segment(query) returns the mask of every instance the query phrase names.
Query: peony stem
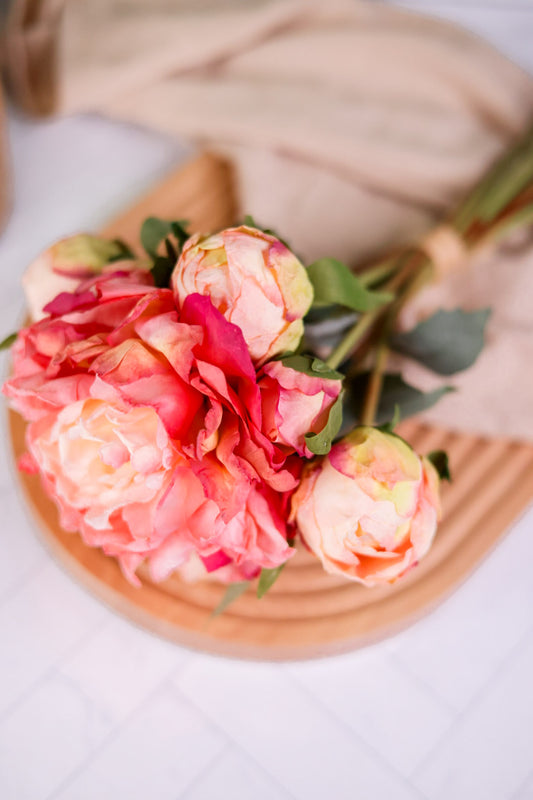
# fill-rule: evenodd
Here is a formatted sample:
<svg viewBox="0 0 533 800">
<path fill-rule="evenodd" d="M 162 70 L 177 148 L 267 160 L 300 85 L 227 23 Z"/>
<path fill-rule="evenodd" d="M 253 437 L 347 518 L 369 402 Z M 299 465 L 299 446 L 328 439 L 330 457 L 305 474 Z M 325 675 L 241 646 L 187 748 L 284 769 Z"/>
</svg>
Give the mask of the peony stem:
<svg viewBox="0 0 533 800">
<path fill-rule="evenodd" d="M 448 221 L 463 238 L 466 247 L 470 250 L 490 239 L 498 239 L 513 228 L 523 226 L 533 220 L 533 128 L 493 168 L 464 201 Z M 367 287 L 383 283 L 383 290 L 393 293 L 395 297 L 390 303 L 378 309 L 361 314 L 357 322 L 333 351 L 326 362 L 334 370 L 350 357 L 364 337 L 367 348 L 358 349 L 359 356 L 372 345 L 374 323 L 385 313 L 387 317 L 383 330 L 390 331 L 398 314 L 403 306 L 423 285 L 432 274 L 434 267 L 430 258 L 422 249 L 415 246 L 383 260 L 359 274 L 358 279 Z M 379 400 L 382 381 L 382 373 L 387 359 L 387 345 L 379 340 L 376 349 L 376 361 L 373 376 L 370 380 L 368 392 L 368 401 L 365 401 L 364 420 L 373 419 Z M 350 365 L 351 370 L 357 366 L 355 357 Z"/>
<path fill-rule="evenodd" d="M 361 425 L 370 426 L 374 424 L 381 394 L 384 373 L 388 358 L 389 353 L 388 340 L 390 328 L 390 324 L 387 323 L 376 348 L 374 365 L 369 380 L 361 415 Z"/>
<path fill-rule="evenodd" d="M 390 304 L 362 314 L 356 324 L 352 327 L 330 355 L 326 362 L 332 369 L 336 369 L 351 354 L 355 347 L 371 327 L 377 318 L 392 306 Z M 383 287 L 383 291 L 396 292 L 401 291 L 391 303 L 396 304 L 405 287 L 409 287 L 413 274 L 416 275 L 422 265 L 420 261 L 421 255 L 418 251 L 411 251 L 397 260 L 392 268 L 393 274 Z M 388 268 L 390 274 L 391 269 L 390 262 Z M 423 263 L 427 263 L 422 255 Z"/>
<path fill-rule="evenodd" d="M 427 279 L 428 274 L 431 270 L 431 264 L 424 258 L 413 270 L 406 270 L 406 280 L 398 295 L 389 307 L 378 342 L 375 349 L 375 357 L 374 366 L 370 376 L 361 414 L 361 424 L 370 426 L 374 424 L 382 389 L 383 379 L 389 353 L 388 341 L 395 322 L 399 313 L 409 298 L 416 294 Z"/>
<path fill-rule="evenodd" d="M 363 314 L 333 351 L 326 361 L 326 363 L 330 368 L 335 369 L 348 357 L 362 337 L 364 336 L 381 311 L 381 309 L 377 309 Z"/>
<path fill-rule="evenodd" d="M 386 261 L 361 272 L 355 273 L 360 282 L 365 287 L 370 287 L 392 276 L 397 268 L 397 263 L 391 259 L 387 259 Z"/>
</svg>

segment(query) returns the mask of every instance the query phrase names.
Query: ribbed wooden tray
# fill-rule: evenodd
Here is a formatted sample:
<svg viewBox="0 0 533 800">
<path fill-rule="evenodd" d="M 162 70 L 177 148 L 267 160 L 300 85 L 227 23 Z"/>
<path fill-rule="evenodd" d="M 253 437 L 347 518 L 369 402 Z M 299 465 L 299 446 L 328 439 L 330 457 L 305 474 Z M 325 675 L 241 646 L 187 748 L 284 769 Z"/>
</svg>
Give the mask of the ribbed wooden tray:
<svg viewBox="0 0 533 800">
<path fill-rule="evenodd" d="M 187 584 L 175 576 L 161 584 L 153 584 L 141 569 L 143 588 L 137 589 L 124 580 L 116 561 L 84 545 L 79 535 L 66 533 L 60 528 L 56 509 L 42 489 L 39 478 L 21 473 L 22 486 L 45 540 L 62 564 L 82 583 L 107 604 L 136 623 L 178 643 L 206 651 L 244 658 L 274 660 L 315 657 L 350 650 L 384 637 L 415 621 L 435 606 L 474 569 L 533 498 L 533 446 L 505 440 L 488 440 L 477 436 L 453 433 L 408 421 L 401 426 L 401 433 L 421 453 L 442 448 L 448 450 L 454 482 L 443 486 L 444 520 L 440 527 L 433 548 L 417 568 L 391 587 L 368 589 L 329 575 L 311 555 L 301 548 L 269 593 L 260 602 L 248 591 L 216 619 L 211 616 L 225 590 L 213 582 Z M 107 227 L 105 233 L 135 242 L 142 219 L 151 214 L 189 219 L 193 229 L 208 230 L 231 224 L 238 214 L 230 167 L 219 159 L 205 155 L 176 172 L 147 197 Z M 24 451 L 24 423 L 18 415 L 10 413 L 10 430 L 15 457 Z"/>
</svg>

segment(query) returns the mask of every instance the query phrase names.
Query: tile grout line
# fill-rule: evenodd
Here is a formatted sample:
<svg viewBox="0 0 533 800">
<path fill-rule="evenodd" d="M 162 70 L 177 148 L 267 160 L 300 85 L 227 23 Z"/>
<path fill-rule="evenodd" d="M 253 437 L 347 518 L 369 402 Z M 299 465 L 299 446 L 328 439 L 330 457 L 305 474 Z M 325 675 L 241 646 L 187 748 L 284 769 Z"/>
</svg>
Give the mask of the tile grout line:
<svg viewBox="0 0 533 800">
<path fill-rule="evenodd" d="M 449 701 L 442 697 L 439 693 L 426 678 L 410 670 L 408 663 L 407 665 L 397 653 L 390 653 L 391 657 L 394 661 L 394 665 L 403 671 L 403 673 L 411 678 L 411 679 L 419 681 L 420 686 L 424 687 L 429 694 L 439 699 L 441 704 L 451 712 L 455 719 L 461 712 L 461 708 L 455 706 Z"/>
<path fill-rule="evenodd" d="M 180 794 L 176 798 L 176 800 L 186 800 L 191 791 L 195 788 L 205 775 L 207 771 L 212 769 L 232 750 L 232 744 L 228 739 L 219 752 L 214 755 L 204 766 L 200 772 L 196 774 Z M 172 684 L 169 685 L 172 689 Z"/>
<path fill-rule="evenodd" d="M 395 767 L 369 742 L 365 739 L 357 732 L 341 717 L 340 717 L 321 700 L 320 697 L 316 696 L 302 683 L 293 675 L 289 669 L 285 668 L 285 672 L 289 676 L 291 681 L 297 685 L 307 696 L 312 698 L 315 703 L 332 719 L 346 730 L 350 732 L 351 736 L 375 759 L 386 767 L 389 773 L 415 793 L 420 800 L 428 800 L 421 790 L 410 782 L 410 777 L 404 775 Z"/>
<path fill-rule="evenodd" d="M 241 744 L 236 740 L 230 732 L 226 730 L 218 723 L 214 721 L 207 715 L 203 709 L 199 706 L 173 682 L 172 677 L 170 680 L 172 690 L 180 699 L 184 701 L 210 723 L 213 728 L 224 735 L 231 743 L 233 748 L 258 768 L 268 779 L 273 785 L 284 791 L 287 797 L 296 800 L 296 798 L 288 788 L 279 782 L 277 778 L 253 755 L 243 748 Z"/>
<path fill-rule="evenodd" d="M 533 632 L 533 626 L 530 626 L 526 632 L 512 648 L 504 659 L 497 667 L 492 674 L 482 686 L 478 688 L 463 709 L 459 710 L 450 729 L 445 732 L 409 775 L 411 779 L 416 778 L 424 768 L 430 761 L 436 751 L 441 748 L 443 744 L 449 737 L 457 727 L 461 721 L 475 709 L 487 694 L 492 684 L 497 681 L 513 662 L 517 654 L 527 645 L 527 641 Z"/>
<path fill-rule="evenodd" d="M 509 800 L 519 800 L 520 796 L 527 785 L 528 785 L 529 781 L 533 779 L 533 767 L 529 772 L 525 779 L 517 790 L 512 795 Z"/>
<path fill-rule="evenodd" d="M 97 622 L 69 647 L 61 653 L 59 657 L 46 667 L 43 673 L 35 680 L 13 701 L 4 708 L 0 713 L 0 725 L 4 723 L 17 709 L 21 705 L 34 693 L 34 691 L 52 675 L 59 670 L 59 666 L 62 661 L 69 658 L 77 652 L 83 645 L 91 640 L 98 632 L 102 626 L 101 620 Z"/>
<path fill-rule="evenodd" d="M 82 774 L 100 752 L 104 751 L 106 747 L 116 739 L 126 725 L 140 713 L 141 713 L 147 705 L 161 690 L 168 683 L 175 672 L 179 672 L 188 662 L 187 658 L 178 667 L 174 666 L 158 683 L 129 713 L 125 715 L 123 719 L 113 727 L 103 739 L 94 748 L 85 759 L 66 775 L 47 797 L 46 800 L 54 800 L 60 792 L 67 788 L 78 775 Z"/>
<path fill-rule="evenodd" d="M 32 579 L 36 577 L 40 572 L 46 568 L 48 561 L 43 551 L 40 555 L 39 560 L 35 562 L 32 566 L 17 579 L 17 582 L 7 587 L 5 591 L 0 594 L 0 609 L 9 602 L 12 598 L 16 596 L 19 590 L 25 589 Z"/>
<path fill-rule="evenodd" d="M 388 650 L 387 655 L 393 664 L 395 669 L 397 669 L 412 681 L 416 683 L 430 697 L 441 706 L 443 710 L 447 711 L 455 717 L 459 710 L 436 690 L 433 686 L 422 677 L 412 672 L 399 656 L 393 650 Z"/>
</svg>

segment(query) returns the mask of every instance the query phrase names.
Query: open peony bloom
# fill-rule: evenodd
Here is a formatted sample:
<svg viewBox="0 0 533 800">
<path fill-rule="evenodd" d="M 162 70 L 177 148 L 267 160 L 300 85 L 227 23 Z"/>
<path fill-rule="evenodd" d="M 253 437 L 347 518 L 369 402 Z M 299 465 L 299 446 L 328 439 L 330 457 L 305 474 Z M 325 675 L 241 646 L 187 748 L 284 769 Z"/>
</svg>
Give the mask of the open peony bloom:
<svg viewBox="0 0 533 800">
<path fill-rule="evenodd" d="M 153 551 L 177 528 L 182 532 L 182 549 L 186 558 L 193 548 L 195 536 L 194 519 L 201 516 L 206 500 L 200 483 L 170 439 L 154 409 L 111 404 L 102 400 L 92 398 L 71 403 L 55 414 L 49 414 L 30 424 L 27 433 L 27 442 L 30 454 L 40 471 L 47 490 L 59 507 L 62 525 L 66 530 L 79 531 L 88 545 L 102 547 L 107 554 L 118 557 L 130 579 L 136 566 Z"/>
<path fill-rule="evenodd" d="M 29 266 L 23 276 L 22 281 L 30 318 L 34 321 L 42 318 L 47 315 L 43 308 L 61 292 L 73 292 L 81 281 L 100 273 L 107 264 L 121 258 L 122 248 L 117 242 L 86 234 L 78 234 L 60 240 L 39 255 Z"/>
<path fill-rule="evenodd" d="M 281 501 L 275 493 L 253 487 L 242 510 L 226 524 L 222 518 L 217 504 L 206 496 L 201 482 L 169 436 L 153 408 L 112 404 L 93 398 L 68 404 L 57 414 L 50 414 L 29 425 L 27 439 L 30 454 L 41 472 L 47 491 L 59 507 L 62 525 L 66 530 L 79 531 L 88 545 L 102 548 L 106 554 L 116 556 L 129 580 L 136 583 L 135 570 L 146 559 L 155 580 L 162 580 L 196 554 L 202 559 L 207 571 L 225 568 L 234 580 L 255 576 L 262 567 L 276 567 L 293 555 L 287 541 L 286 526 L 279 509 Z"/>
<path fill-rule="evenodd" d="M 80 531 L 86 542 L 117 557 L 130 580 L 141 561 L 148 560 L 155 579 L 162 579 L 197 554 L 208 572 L 223 568 L 225 576 L 254 576 L 262 567 L 273 568 L 287 560 L 292 552 L 287 543 L 290 528 L 285 510 L 289 494 L 297 485 L 302 463 L 295 453 L 301 449 L 306 428 L 319 429 L 340 389 L 340 381 L 312 379 L 287 367 L 266 369 L 258 377 L 240 329 L 226 320 L 206 296 L 189 295 L 178 311 L 172 291 L 153 287 L 151 273 L 111 266 L 98 276 L 80 284 L 74 293 L 62 293 L 46 306 L 49 315 L 20 332 L 13 349 L 14 372 L 3 388 L 15 408 L 28 420 L 27 441 L 30 457 L 44 478 L 47 491 L 60 507 L 64 528 Z M 279 417 L 281 436 L 272 435 L 273 415 Z M 293 409 L 287 395 L 293 390 L 296 404 Z"/>
<path fill-rule="evenodd" d="M 281 565 L 294 555 L 294 549 L 289 546 L 287 539 L 292 527 L 287 525 L 286 514 L 287 497 L 268 489 L 264 484 L 253 484 L 242 508 L 230 521 L 224 522 L 215 504 L 208 500 L 203 510 L 193 521 L 197 530 L 194 549 L 187 548 L 187 560 L 184 559 L 183 535 L 179 528 L 175 530 L 150 557 L 150 566 L 153 577 L 157 580 L 163 579 L 177 569 L 186 580 L 192 581 L 212 576 L 218 581 L 228 583 L 253 579 L 262 568 L 271 569 Z"/>
<path fill-rule="evenodd" d="M 359 427 L 332 448 L 328 455 L 306 467 L 300 484 L 292 499 L 292 516 L 306 544 L 321 561 L 326 571 L 357 581 L 369 586 L 391 582 L 403 575 L 422 558 L 431 545 L 440 516 L 439 479 L 436 470 L 428 460 L 420 457 L 399 437 L 368 427 Z"/>
<path fill-rule="evenodd" d="M 254 228 L 240 226 L 208 237 L 194 236 L 186 243 L 172 275 L 172 286 L 178 305 L 182 305 L 189 294 L 209 295 L 215 307 L 231 322 L 240 327 L 254 363 L 262 363 L 283 352 L 296 349 L 303 334 L 303 319 L 312 302 L 313 290 L 304 267 L 292 252 L 276 238 Z"/>
</svg>

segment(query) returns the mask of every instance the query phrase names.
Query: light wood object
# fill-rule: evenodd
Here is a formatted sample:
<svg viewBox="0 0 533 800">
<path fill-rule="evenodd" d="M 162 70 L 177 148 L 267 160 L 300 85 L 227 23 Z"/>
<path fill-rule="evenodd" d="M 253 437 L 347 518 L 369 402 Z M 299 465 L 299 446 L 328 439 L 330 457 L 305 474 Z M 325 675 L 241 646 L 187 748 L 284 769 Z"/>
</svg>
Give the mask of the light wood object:
<svg viewBox="0 0 533 800">
<path fill-rule="evenodd" d="M 315 558 L 301 547 L 268 594 L 259 602 L 251 589 L 215 619 L 211 615 L 224 593 L 224 588 L 210 581 L 190 585 L 175 576 L 160 584 L 151 583 L 146 571 L 139 571 L 144 585 L 139 590 L 125 580 L 116 561 L 85 545 L 78 535 L 61 530 L 55 505 L 44 493 L 38 477 L 20 473 L 23 490 L 47 545 L 71 574 L 109 606 L 141 626 L 185 646 L 235 657 L 268 660 L 298 659 L 344 652 L 380 639 L 409 625 L 432 609 L 458 586 L 493 548 L 519 514 L 533 501 L 533 445 L 455 433 L 408 421 L 401 425 L 401 433 L 421 454 L 440 448 L 448 450 L 454 482 L 443 486 L 444 518 L 431 551 L 409 575 L 390 587 L 369 589 L 326 574 Z M 152 213 L 164 217 L 187 217 L 193 229 L 208 230 L 231 224 L 238 216 L 231 169 L 227 163 L 206 154 L 171 175 L 164 183 L 106 228 L 105 233 L 135 242 L 141 220 Z M 10 430 L 15 458 L 24 451 L 24 421 L 11 411 Z"/>
</svg>

